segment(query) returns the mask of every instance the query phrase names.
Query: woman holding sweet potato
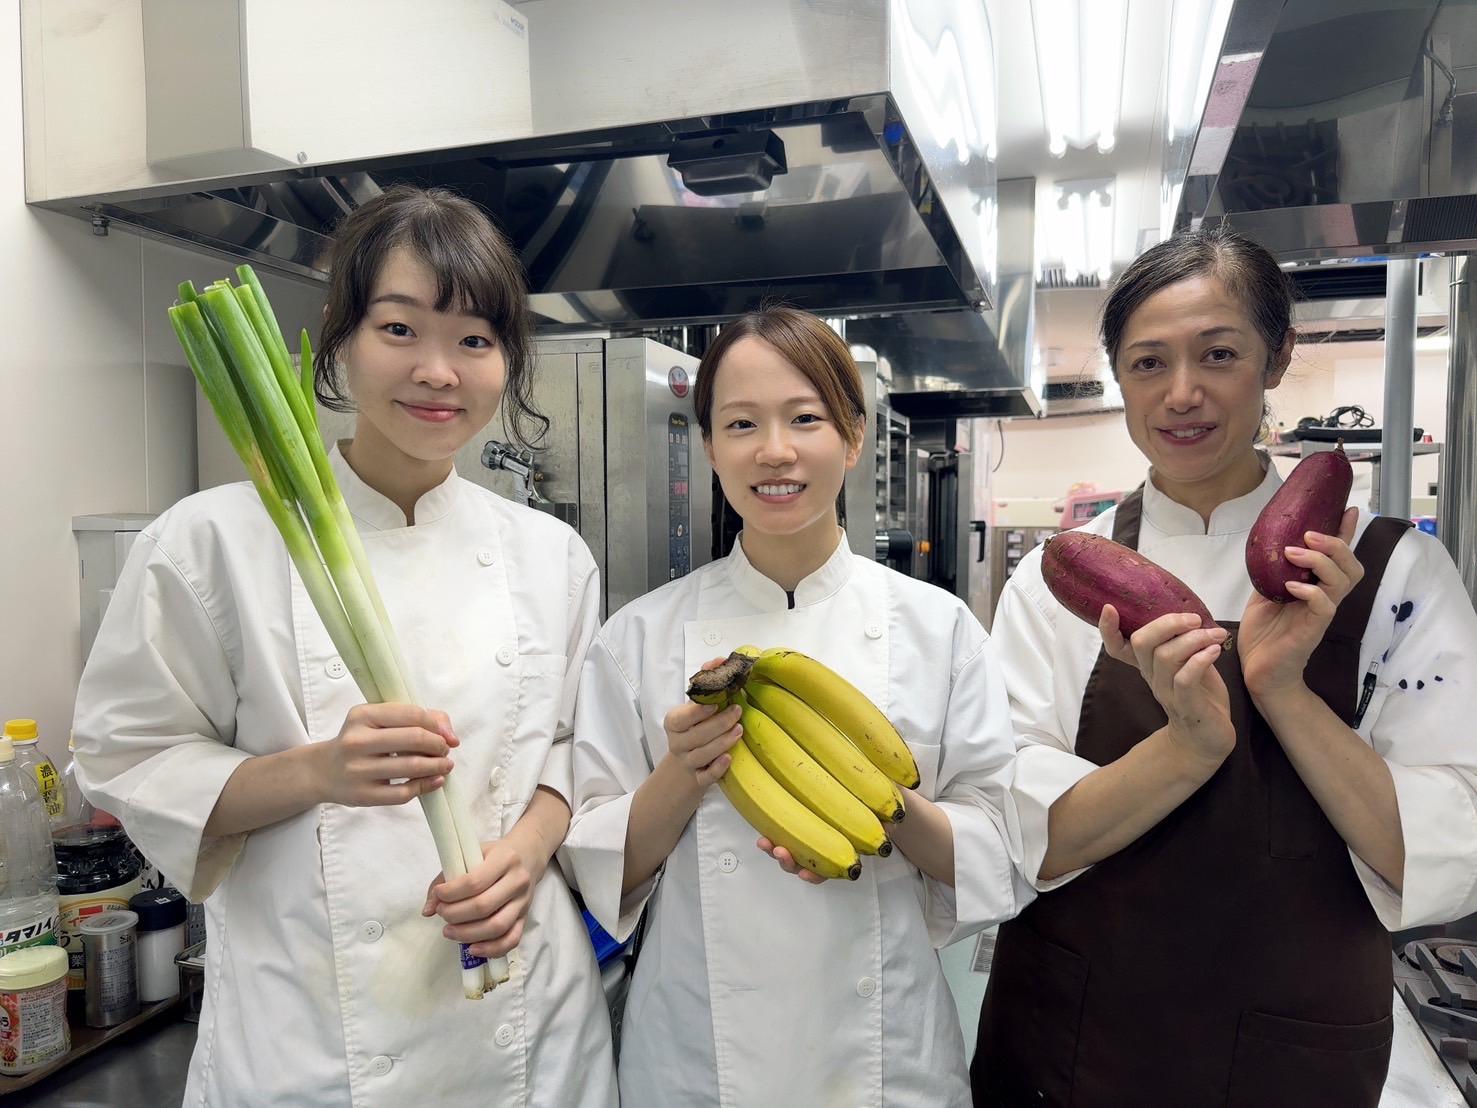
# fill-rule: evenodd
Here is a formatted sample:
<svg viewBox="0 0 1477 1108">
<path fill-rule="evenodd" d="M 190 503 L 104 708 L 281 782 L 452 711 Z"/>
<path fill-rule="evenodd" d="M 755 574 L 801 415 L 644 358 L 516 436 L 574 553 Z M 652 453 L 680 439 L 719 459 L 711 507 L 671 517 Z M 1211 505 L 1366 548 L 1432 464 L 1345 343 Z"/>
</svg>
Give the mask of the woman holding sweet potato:
<svg viewBox="0 0 1477 1108">
<path fill-rule="evenodd" d="M 1143 487 L 1085 528 L 1136 549 L 1190 586 L 1219 621 L 1208 628 L 1194 614 L 1165 614 L 1125 638 L 1110 602 L 1093 626 L 1066 612 L 1043 581 L 1039 550 L 1022 563 L 1002 594 L 992 634 L 1005 661 L 1019 751 L 1013 792 L 1022 820 L 1028 873 L 1042 893 L 1017 919 L 1001 926 L 972 1072 L 976 1105 L 1294 1104 L 1376 1105 L 1388 1064 L 1392 1031 L 1391 930 L 1452 919 L 1477 909 L 1477 748 L 1465 723 L 1477 709 L 1477 615 L 1443 546 L 1406 524 L 1348 509 L 1333 536 L 1309 530 L 1284 556 L 1314 579 L 1290 584 L 1280 605 L 1254 591 L 1246 569 L 1247 534 L 1282 481 L 1256 444 L 1266 392 L 1279 384 L 1293 354 L 1292 286 L 1269 252 L 1220 228 L 1177 235 L 1143 253 L 1122 275 L 1104 309 L 1102 337 L 1123 396 L 1128 431 L 1151 465 Z"/>
</svg>

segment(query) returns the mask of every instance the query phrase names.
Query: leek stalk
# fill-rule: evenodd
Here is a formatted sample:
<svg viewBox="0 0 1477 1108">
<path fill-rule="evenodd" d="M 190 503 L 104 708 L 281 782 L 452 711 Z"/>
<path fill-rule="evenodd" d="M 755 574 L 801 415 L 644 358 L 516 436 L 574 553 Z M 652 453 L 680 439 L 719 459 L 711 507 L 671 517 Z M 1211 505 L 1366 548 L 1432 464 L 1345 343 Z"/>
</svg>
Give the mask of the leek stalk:
<svg viewBox="0 0 1477 1108">
<path fill-rule="evenodd" d="M 259 280 L 249 266 L 237 267 L 239 286 L 220 280 L 199 293 L 187 282 L 179 287 L 181 302 L 169 309 L 171 323 L 201 388 L 263 502 L 336 648 L 367 702 L 418 702 L 360 538 L 334 477 L 317 423 L 313 400 L 311 343 L 305 330 L 301 337 L 301 372 L 294 372 L 286 344 Z M 462 876 L 482 860 L 481 847 L 458 783 L 449 774 L 441 788 L 419 797 L 446 879 Z M 464 994 L 474 1000 L 509 978 L 506 958 L 488 962 L 461 949 Z"/>
</svg>

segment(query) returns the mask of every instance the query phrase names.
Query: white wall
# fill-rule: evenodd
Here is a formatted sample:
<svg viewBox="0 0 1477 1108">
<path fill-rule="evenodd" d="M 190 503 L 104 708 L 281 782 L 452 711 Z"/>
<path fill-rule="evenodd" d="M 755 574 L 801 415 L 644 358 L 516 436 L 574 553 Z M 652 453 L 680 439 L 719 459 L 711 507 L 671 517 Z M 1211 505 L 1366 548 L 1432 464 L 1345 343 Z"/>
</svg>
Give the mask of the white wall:
<svg viewBox="0 0 1477 1108">
<path fill-rule="evenodd" d="M 1006 421 L 988 437 L 992 452 L 991 495 L 995 500 L 1020 497 L 1061 498 L 1078 482 L 1093 482 L 1100 491 L 1130 490 L 1144 479 L 1145 461 L 1128 436 L 1121 413 L 1061 419 Z M 1338 406 L 1359 405 L 1381 426 L 1384 407 L 1384 352 L 1382 343 L 1301 345 L 1281 386 L 1266 395 L 1275 419 L 1292 428 L 1303 416 L 1325 416 Z M 1444 353 L 1417 353 L 1413 383 L 1414 422 L 1439 442 L 1444 440 L 1447 371 Z M 1428 484 L 1438 481 L 1439 455 L 1419 455 L 1412 461 L 1412 496 L 1428 496 Z M 1355 500 L 1363 489 L 1367 501 L 1371 472 L 1368 463 L 1355 466 Z M 1279 458 L 1276 463 L 1285 475 L 1297 459 Z"/>
<path fill-rule="evenodd" d="M 4 247 L 0 292 L 7 326 L 0 352 L 0 544 L 0 718 L 31 717 L 38 719 L 44 749 L 55 759 L 64 758 L 80 664 L 78 560 L 70 521 L 74 515 L 126 512 L 157 513 L 197 487 L 194 381 L 178 349 L 165 312 L 183 278 L 202 283 L 230 274 L 230 264 L 117 231 L 98 238 L 86 222 L 24 205 L 19 0 L 0 0 L 0 241 Z M 285 328 L 314 321 L 320 303 L 316 289 L 265 277 L 265 281 Z"/>
</svg>

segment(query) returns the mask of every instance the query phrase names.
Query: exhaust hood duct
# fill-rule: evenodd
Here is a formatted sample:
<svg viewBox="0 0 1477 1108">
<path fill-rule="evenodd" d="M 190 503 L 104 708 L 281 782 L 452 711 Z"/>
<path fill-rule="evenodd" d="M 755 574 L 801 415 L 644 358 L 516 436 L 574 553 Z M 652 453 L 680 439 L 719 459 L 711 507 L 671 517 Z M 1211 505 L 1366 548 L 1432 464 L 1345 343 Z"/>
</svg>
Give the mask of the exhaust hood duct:
<svg viewBox="0 0 1477 1108">
<path fill-rule="evenodd" d="M 1459 84 L 1477 65 L 1477 5 L 1434 0 L 1352 4 L 1345 0 L 1238 0 L 1232 11 L 1216 79 L 1194 143 L 1176 226 L 1221 219 L 1290 260 L 1413 254 L 1474 248 L 1477 240 L 1477 102 Z"/>
<path fill-rule="evenodd" d="M 27 151 L 32 181 L 83 180 L 86 188 L 29 192 L 31 203 L 185 244 L 297 278 L 321 279 L 327 236 L 335 220 L 395 181 L 448 186 L 482 203 L 498 220 L 523 257 L 539 328 L 545 332 L 619 330 L 721 322 L 771 297 L 834 317 L 948 308 L 984 311 L 996 305 L 996 68 L 988 5 L 972 0 L 746 0 L 741 14 L 726 0 L 541 0 L 513 8 L 527 30 L 529 123 L 476 130 L 477 113 L 455 102 L 466 125 L 455 145 L 428 146 L 413 129 L 385 127 L 377 149 L 326 165 L 305 145 L 290 166 L 253 163 L 249 174 L 184 178 L 178 158 L 167 165 L 148 162 L 143 118 L 115 128 L 109 137 L 139 148 L 89 156 L 84 122 L 35 114 L 28 122 Z M 102 46 L 73 25 L 46 35 L 48 4 L 25 0 L 23 25 L 33 81 L 48 90 L 87 86 L 91 103 L 109 105 L 190 103 L 188 91 L 146 87 L 163 77 L 127 60 L 95 73 Z M 292 36 L 333 50 L 346 9 L 359 42 L 398 44 L 402 37 L 389 6 L 318 0 L 294 8 Z M 304 89 L 294 118 L 316 134 L 340 90 L 290 74 L 242 95 Z M 397 55 L 385 71 L 403 75 L 406 90 L 467 53 L 449 48 Z M 496 102 L 508 77 L 497 65 L 479 64 L 467 73 Z M 148 149 L 171 148 L 158 130 L 186 117 L 151 116 Z M 220 65 L 247 73 L 243 59 L 221 58 Z M 243 9 L 267 0 L 230 0 Z M 70 172 L 90 156 L 89 173 Z"/>
<path fill-rule="evenodd" d="M 1289 276 L 1297 290 L 1296 323 L 1302 341 L 1315 343 L 1334 342 L 1383 341 L 1387 317 L 1387 286 L 1389 261 L 1363 263 L 1319 262 L 1290 269 Z M 1449 312 L 1451 260 L 1445 257 L 1426 257 L 1415 261 L 1415 318 L 1418 338 L 1433 334 L 1445 327 Z"/>
<path fill-rule="evenodd" d="M 846 323 L 847 340 L 870 347 L 887 362 L 890 373 L 889 404 L 898 412 L 918 420 L 977 417 L 998 418 L 1037 418 L 1044 414 L 1045 371 L 1034 359 L 1035 248 L 1034 239 L 1035 179 L 1023 178 L 997 182 L 1000 215 L 999 254 L 999 307 L 991 311 L 916 312 L 877 319 L 855 319 Z"/>
</svg>

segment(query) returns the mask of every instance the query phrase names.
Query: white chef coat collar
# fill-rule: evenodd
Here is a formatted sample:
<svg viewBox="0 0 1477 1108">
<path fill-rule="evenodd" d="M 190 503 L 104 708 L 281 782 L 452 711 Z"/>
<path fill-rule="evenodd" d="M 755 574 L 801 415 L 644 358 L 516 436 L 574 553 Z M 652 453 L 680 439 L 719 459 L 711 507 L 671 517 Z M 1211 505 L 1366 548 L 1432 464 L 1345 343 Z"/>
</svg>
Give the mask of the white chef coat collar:
<svg viewBox="0 0 1477 1108">
<path fill-rule="evenodd" d="M 819 602 L 838 592 L 850 578 L 853 566 L 851 550 L 845 541 L 845 533 L 838 527 L 836 548 L 828 560 L 799 583 L 794 591 L 792 604 L 786 590 L 755 568 L 743 552 L 741 531 L 726 562 L 727 573 L 735 589 L 761 610 L 783 610 L 789 607 L 800 607 Z"/>
<path fill-rule="evenodd" d="M 1167 535 L 1231 534 L 1248 530 L 1281 483 L 1281 477 L 1265 451 L 1257 450 L 1257 456 L 1264 470 L 1263 480 L 1254 490 L 1242 496 L 1222 503 L 1213 512 L 1207 528 L 1196 511 L 1173 500 L 1156 487 L 1151 477 L 1145 481 L 1142 501 L 1144 518 L 1157 530 Z"/>
<path fill-rule="evenodd" d="M 342 454 L 342 441 L 335 443 L 329 453 L 330 464 L 351 515 L 374 530 L 396 530 L 406 527 L 404 512 L 393 501 L 368 485 L 355 473 Z M 415 505 L 414 516 L 418 524 L 429 523 L 446 515 L 453 504 L 460 479 L 454 468 L 445 481 L 424 493 Z"/>
</svg>

